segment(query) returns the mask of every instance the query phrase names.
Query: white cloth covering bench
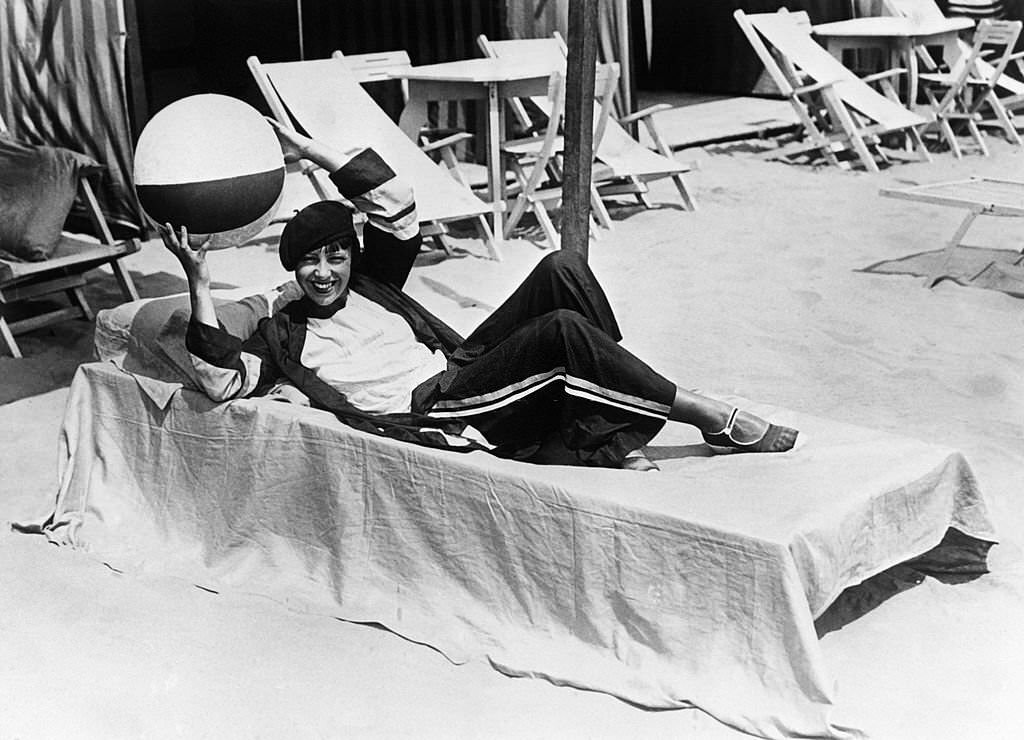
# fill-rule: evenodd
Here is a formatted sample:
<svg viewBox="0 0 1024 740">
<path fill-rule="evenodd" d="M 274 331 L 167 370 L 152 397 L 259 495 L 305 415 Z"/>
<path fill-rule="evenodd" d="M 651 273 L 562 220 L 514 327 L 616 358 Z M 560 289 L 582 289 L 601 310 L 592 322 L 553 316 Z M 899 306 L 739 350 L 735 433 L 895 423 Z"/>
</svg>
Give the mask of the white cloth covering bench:
<svg viewBox="0 0 1024 740">
<path fill-rule="evenodd" d="M 607 693 L 651 709 L 696 706 L 729 725 L 759 736 L 858 736 L 830 717 L 834 686 L 820 649 L 814 622 L 844 589 L 936 546 L 951 527 L 980 540 L 996 540 L 983 499 L 963 455 L 925 443 L 745 401 L 746 408 L 802 430 L 804 444 L 782 455 L 710 456 L 694 430 L 674 424 L 653 442 L 661 473 L 528 465 L 477 452 L 462 454 L 419 447 L 350 430 L 328 413 L 263 398 L 215 404 L 196 390 L 126 372 L 110 361 L 82 365 L 72 383 L 61 434 L 59 491 L 36 528 L 53 541 L 84 548 L 119 570 L 174 575 L 211 589 L 263 594 L 295 609 L 385 626 L 399 635 L 434 647 L 454 661 L 488 660 L 501 671 Z"/>
</svg>

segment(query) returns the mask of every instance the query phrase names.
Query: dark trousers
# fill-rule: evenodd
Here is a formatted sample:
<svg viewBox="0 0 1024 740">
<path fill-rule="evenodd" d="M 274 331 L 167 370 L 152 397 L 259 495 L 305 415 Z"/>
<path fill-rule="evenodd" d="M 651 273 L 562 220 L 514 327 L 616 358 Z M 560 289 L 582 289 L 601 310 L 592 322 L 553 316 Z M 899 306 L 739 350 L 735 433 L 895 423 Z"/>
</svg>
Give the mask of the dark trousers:
<svg viewBox="0 0 1024 740">
<path fill-rule="evenodd" d="M 586 263 L 574 252 L 558 251 L 545 257 L 518 289 L 467 338 L 449 360 L 449 369 L 428 388 L 421 388 L 414 394 L 414 409 L 438 418 L 459 418 L 479 430 L 495 448 L 494 454 L 537 462 L 616 467 L 625 454 L 646 444 L 663 426 L 675 395 L 675 386 L 617 343 L 621 335 L 608 300 Z"/>
</svg>

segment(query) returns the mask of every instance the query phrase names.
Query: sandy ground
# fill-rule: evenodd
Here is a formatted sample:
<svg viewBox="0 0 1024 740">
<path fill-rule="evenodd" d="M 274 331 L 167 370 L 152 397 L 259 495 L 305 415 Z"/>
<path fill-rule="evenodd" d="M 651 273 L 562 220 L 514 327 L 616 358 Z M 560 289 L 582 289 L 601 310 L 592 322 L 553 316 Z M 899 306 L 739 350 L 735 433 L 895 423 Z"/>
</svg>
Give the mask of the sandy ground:
<svg viewBox="0 0 1024 740">
<path fill-rule="evenodd" d="M 1022 178 L 1024 154 L 993 140 L 994 156 L 899 163 L 876 175 L 760 161 L 746 144 L 680 153 L 703 164 L 693 178 L 701 211 L 682 212 L 670 183 L 654 185 L 655 209 L 617 208 L 615 230 L 591 246 L 591 261 L 617 307 L 629 347 L 685 386 L 738 394 L 850 423 L 935 441 L 963 451 L 980 480 L 1003 540 L 990 554 L 991 575 L 954 587 L 928 580 L 821 640 L 837 684 L 838 716 L 886 739 L 1013 738 L 1024 736 L 1018 706 L 1024 679 L 1024 559 L 1022 555 L 1024 459 L 1024 303 L 1006 294 L 944 282 L 929 292 L 917 278 L 860 272 L 870 264 L 940 247 L 961 219 L 958 211 L 878 197 L 879 187 L 948 180 L 973 174 Z M 81 552 L 55 548 L 37 538 L 9 533 L 5 524 L 0 535 L 0 738 L 442 737 L 447 738 L 738 737 L 698 711 L 648 712 L 601 695 L 503 676 L 480 664 L 454 666 L 434 651 L 369 627 L 292 613 L 276 603 L 240 595 L 211 594 L 179 581 L 117 573 Z M 0 523 L 43 513 L 56 488 L 56 437 L 70 375 L 90 355 L 91 325 L 71 321 L 58 329 L 22 337 L 27 360 L 0 359 Z M 464 332 L 502 299 L 543 253 L 526 239 L 507 244 L 505 263 L 482 260 L 479 242 L 466 238 L 453 259 L 426 259 L 413 275 L 410 291 Z M 234 285 L 263 285 L 281 276 L 272 245 L 259 244 L 214 255 L 214 278 Z M 128 262 L 146 296 L 176 292 L 183 285 L 173 262 L 158 244 L 150 243 Z M 976 243 L 1019 249 L 1024 221 L 990 219 L 971 234 Z M 117 303 L 112 277 L 101 274 L 90 292 L 99 307 Z"/>
</svg>

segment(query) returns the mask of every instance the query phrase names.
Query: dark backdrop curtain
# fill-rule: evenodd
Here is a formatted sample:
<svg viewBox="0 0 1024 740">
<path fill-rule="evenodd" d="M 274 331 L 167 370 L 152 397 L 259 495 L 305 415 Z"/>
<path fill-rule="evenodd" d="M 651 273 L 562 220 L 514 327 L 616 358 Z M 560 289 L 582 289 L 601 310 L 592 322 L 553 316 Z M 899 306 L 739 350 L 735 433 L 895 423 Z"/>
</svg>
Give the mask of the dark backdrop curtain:
<svg viewBox="0 0 1024 740">
<path fill-rule="evenodd" d="M 850 2 L 846 0 L 653 0 L 653 47 L 650 65 L 639 53 L 636 60 L 637 86 L 641 89 L 733 94 L 746 94 L 753 90 L 761 74 L 762 66 L 731 14 L 738 8 L 748 13 L 773 12 L 784 6 L 791 10 L 806 10 L 815 24 L 851 18 Z M 1005 18 L 1024 21 L 1024 0 L 1004 0 Z M 642 30 L 637 22 L 633 29 L 634 48 L 642 49 Z M 642 16 L 637 10 L 638 0 L 633 0 L 633 19 Z M 949 0 L 938 0 L 940 6 L 945 12 Z"/>
<path fill-rule="evenodd" d="M 498 39 L 504 37 L 503 0 L 302 0 L 302 30 L 300 45 L 297 0 L 135 0 L 140 31 L 142 58 L 149 116 L 179 98 L 198 93 L 219 93 L 243 99 L 265 113 L 270 113 L 245 64 L 246 57 L 256 55 L 265 63 L 300 60 L 300 49 L 305 59 L 326 58 L 336 49 L 346 54 L 407 50 L 414 65 L 478 57 L 475 39 L 481 32 Z M 462 127 L 472 131 L 483 130 L 481 115 L 472 103 L 453 103 L 441 109 L 436 106 L 430 111 L 434 125 Z M 368 86 L 370 93 L 396 121 L 403 104 L 399 84 L 383 82 Z"/>
<path fill-rule="evenodd" d="M 212 92 L 236 96 L 264 110 L 263 102 L 244 62 L 248 56 L 255 55 L 265 62 L 293 61 L 301 58 L 297 0 L 136 0 L 150 116 L 172 101 L 191 94 Z M 413 64 L 426 64 L 480 56 L 474 41 L 479 33 L 502 37 L 501 0 L 302 0 L 302 48 L 307 59 L 328 57 L 334 49 L 350 54 L 403 49 L 409 52 Z M 395 97 L 381 94 L 390 113 L 397 114 Z"/>
<path fill-rule="evenodd" d="M 637 72 L 637 86 L 642 89 L 738 94 L 749 93 L 754 87 L 763 68 L 732 16 L 737 8 L 749 13 L 772 12 L 784 7 L 794 10 L 807 10 L 814 24 L 850 18 L 850 3 L 846 0 L 722 0 L 705 1 L 653 0 L 653 46 L 650 66 L 638 59 Z"/>
</svg>

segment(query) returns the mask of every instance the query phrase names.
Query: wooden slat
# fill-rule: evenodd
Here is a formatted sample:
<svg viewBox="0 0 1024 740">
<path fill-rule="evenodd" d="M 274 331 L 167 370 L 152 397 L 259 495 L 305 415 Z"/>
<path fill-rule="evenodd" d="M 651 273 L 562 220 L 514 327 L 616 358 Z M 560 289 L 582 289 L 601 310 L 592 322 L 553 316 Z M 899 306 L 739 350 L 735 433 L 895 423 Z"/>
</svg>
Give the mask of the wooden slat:
<svg viewBox="0 0 1024 740">
<path fill-rule="evenodd" d="M 0 304 L 4 303 L 11 304 L 19 301 L 31 299 L 61 291 L 84 287 L 86 282 L 83 274 L 76 274 L 30 283 L 4 287 L 0 288 Z"/>
<path fill-rule="evenodd" d="M 12 334 L 17 335 L 55 324 L 70 319 L 86 318 L 80 308 L 76 306 L 70 306 L 9 323 Z"/>
</svg>

